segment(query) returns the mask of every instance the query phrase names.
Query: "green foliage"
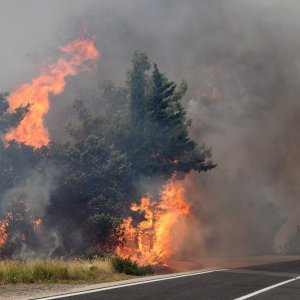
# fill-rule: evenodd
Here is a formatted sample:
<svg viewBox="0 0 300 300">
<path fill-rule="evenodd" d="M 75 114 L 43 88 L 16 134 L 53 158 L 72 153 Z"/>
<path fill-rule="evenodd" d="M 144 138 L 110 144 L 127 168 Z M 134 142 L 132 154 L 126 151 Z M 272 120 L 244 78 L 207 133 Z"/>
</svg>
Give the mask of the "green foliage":
<svg viewBox="0 0 300 300">
<path fill-rule="evenodd" d="M 211 155 L 210 150 L 203 146 L 199 147 L 195 141 L 189 137 L 188 128 L 191 124 L 191 120 L 186 119 L 186 113 L 181 104 L 181 100 L 187 90 L 187 85 L 183 80 L 178 86 L 173 82 L 168 80 L 165 75 L 160 72 L 157 65 L 154 64 L 151 78 L 148 81 L 148 89 L 143 88 L 143 92 L 139 92 L 139 112 L 136 111 L 136 91 L 131 88 L 131 115 L 138 115 L 139 121 L 135 118 L 130 119 L 135 125 L 131 124 L 127 152 L 134 169 L 135 174 L 147 176 L 164 176 L 168 178 L 175 172 L 187 173 L 192 170 L 201 171 L 205 171 L 215 168 L 214 164 L 210 159 Z M 140 80 L 131 75 L 129 83 L 130 87 L 135 87 L 140 86 Z M 138 69 L 134 64 L 141 65 L 137 59 L 135 54 L 133 62 L 133 70 Z M 143 77 L 144 88 L 146 82 L 144 73 L 139 75 Z M 139 59 L 145 63 L 145 54 L 141 57 Z M 147 68 L 142 68 L 143 72 L 148 69 L 149 65 L 147 63 Z"/>
<path fill-rule="evenodd" d="M 88 136 L 93 135 L 106 139 L 109 143 L 117 145 L 121 144 L 126 134 L 126 128 L 128 123 L 129 103 L 129 92 L 127 88 L 121 87 L 117 87 L 110 81 L 105 81 L 99 84 L 99 89 L 95 92 L 84 91 L 79 94 L 74 102 L 74 107 L 76 118 L 74 118 L 66 124 L 66 130 L 75 142 L 80 142 Z M 89 98 L 89 109 L 86 107 L 84 99 Z"/>
<path fill-rule="evenodd" d="M 67 128 L 72 137 L 78 140 L 82 140 L 84 136 L 93 135 L 105 138 L 107 142 L 115 145 L 127 158 L 131 165 L 133 177 L 148 176 L 158 176 L 168 178 L 175 172 L 185 174 L 193 170 L 201 172 L 212 169 L 216 166 L 211 159 L 211 151 L 203 145 L 199 146 L 196 141 L 190 138 L 188 130 L 192 121 L 186 118 L 186 112 L 181 103 L 188 88 L 185 80 L 176 85 L 173 81 L 169 81 L 165 75 L 161 73 L 157 65 L 153 65 L 151 77 L 147 73 L 151 67 L 146 52 L 136 51 L 132 59 L 132 68 L 128 75 L 127 87 L 115 87 L 112 82 L 106 81 L 100 85 L 100 91 L 93 102 L 101 106 L 101 111 L 97 113 L 92 112 L 93 106 L 88 110 L 83 101 L 76 101 L 74 106 L 80 123 L 75 124 L 69 123 Z"/>
<path fill-rule="evenodd" d="M 116 257 L 112 259 L 112 264 L 115 270 L 120 273 L 124 273 L 128 275 L 132 275 L 143 276 L 150 275 L 154 273 L 152 269 L 149 265 L 143 266 L 139 266 L 137 262 L 133 261 L 129 258 L 124 258 Z"/>
<path fill-rule="evenodd" d="M 150 69 L 150 64 L 146 53 L 141 51 L 136 51 L 133 56 L 132 60 L 133 68 L 131 72 L 129 72 L 129 79 L 128 83 L 130 91 L 130 118 L 132 130 L 136 128 L 142 131 L 145 112 L 145 94 L 146 86 L 147 82 L 145 72 Z"/>
<path fill-rule="evenodd" d="M 67 240 L 70 235 L 67 233 L 79 225 L 80 231 L 84 238 L 84 248 L 91 244 L 99 243 L 104 245 L 114 232 L 115 228 L 119 225 L 120 219 L 127 211 L 129 206 L 128 191 L 131 179 L 131 171 L 130 164 L 127 160 L 126 155 L 117 150 L 115 146 L 107 144 L 105 140 L 95 136 L 91 135 L 77 144 L 62 145 L 52 144 L 48 156 L 52 163 L 60 169 L 60 186 L 55 193 L 57 197 L 53 197 L 52 204 L 56 212 L 55 216 L 49 215 L 48 217 L 54 222 L 59 224 L 60 222 L 64 224 L 61 229 L 61 235 L 66 237 L 66 247 L 73 248 L 79 246 Z M 72 199 L 69 203 L 64 199 Z"/>
<path fill-rule="evenodd" d="M 116 229 L 119 227 L 122 222 L 122 219 L 120 218 L 115 217 L 109 214 L 105 214 L 100 212 L 97 212 L 90 216 L 88 221 L 89 223 L 90 230 L 90 234 L 93 235 L 93 238 L 98 241 L 103 239 L 104 238 L 116 233 Z"/>
<path fill-rule="evenodd" d="M 6 93 L 4 94 L 0 94 L 0 133 L 5 133 L 7 132 L 9 128 L 13 128 L 17 126 L 19 123 L 24 117 L 29 108 L 29 106 L 17 108 L 14 112 L 8 112 L 9 105 L 8 104 L 7 100 L 8 94 Z"/>
</svg>

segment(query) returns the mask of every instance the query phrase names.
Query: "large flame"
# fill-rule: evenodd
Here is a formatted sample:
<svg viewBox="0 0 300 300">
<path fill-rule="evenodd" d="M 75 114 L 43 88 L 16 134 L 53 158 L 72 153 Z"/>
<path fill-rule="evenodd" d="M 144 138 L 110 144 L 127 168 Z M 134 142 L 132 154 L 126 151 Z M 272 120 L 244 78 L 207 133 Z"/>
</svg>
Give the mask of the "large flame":
<svg viewBox="0 0 300 300">
<path fill-rule="evenodd" d="M 44 67 L 40 75 L 34 78 L 31 83 L 24 84 L 11 94 L 8 99 L 10 112 L 14 111 L 18 107 L 30 105 L 28 112 L 17 128 L 11 130 L 5 137 L 6 141 L 14 140 L 36 147 L 40 147 L 49 143 L 49 134 L 47 128 L 44 127 L 44 118 L 49 110 L 49 95 L 56 95 L 61 93 L 64 89 L 66 83 L 65 78 L 69 75 L 75 75 L 83 68 L 78 68 L 89 62 L 94 61 L 100 56 L 100 52 L 96 49 L 94 43 L 96 38 L 89 36 L 85 30 L 82 30 L 80 37 L 59 49 L 69 57 L 58 59 L 56 63 Z"/>
<path fill-rule="evenodd" d="M 185 188 L 181 182 L 172 179 L 162 188 L 159 201 L 153 201 L 149 198 L 142 198 L 139 204 L 132 204 L 131 209 L 133 211 L 144 213 L 144 220 L 136 225 L 131 217 L 124 220 L 123 225 L 124 236 L 122 236 L 122 244 L 115 249 L 118 256 L 125 258 L 130 257 L 141 265 L 148 264 L 154 265 L 161 264 L 168 264 L 169 259 L 175 254 L 178 246 L 179 239 L 184 237 L 188 233 L 187 222 L 191 209 L 185 197 Z"/>
</svg>

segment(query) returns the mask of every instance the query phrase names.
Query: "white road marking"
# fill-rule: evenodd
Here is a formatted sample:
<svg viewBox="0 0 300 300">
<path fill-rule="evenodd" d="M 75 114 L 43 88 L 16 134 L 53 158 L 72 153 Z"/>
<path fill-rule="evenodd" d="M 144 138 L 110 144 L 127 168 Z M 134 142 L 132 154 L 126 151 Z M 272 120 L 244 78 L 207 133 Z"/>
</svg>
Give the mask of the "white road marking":
<svg viewBox="0 0 300 300">
<path fill-rule="evenodd" d="M 136 285 L 140 285 L 155 282 L 169 280 L 180 278 L 205 274 L 216 272 L 225 271 L 229 269 L 218 269 L 216 270 L 212 270 L 193 273 L 179 275 L 175 275 L 156 279 L 152 279 L 130 283 L 117 285 L 106 287 L 95 289 L 84 291 L 65 294 L 47 297 L 35 298 L 37 300 L 41 299 L 46 300 L 58 299 L 87 294 L 99 292 L 109 290 L 115 289 L 132 286 Z"/>
<path fill-rule="evenodd" d="M 235 300 L 242 300 L 247 299 L 259 294 L 263 293 L 267 291 L 275 288 L 289 283 L 300 279 L 300 276 L 293 278 L 289 280 L 284 281 L 268 287 L 261 289 L 249 294 L 243 296 L 238 298 L 233 299 Z"/>
</svg>

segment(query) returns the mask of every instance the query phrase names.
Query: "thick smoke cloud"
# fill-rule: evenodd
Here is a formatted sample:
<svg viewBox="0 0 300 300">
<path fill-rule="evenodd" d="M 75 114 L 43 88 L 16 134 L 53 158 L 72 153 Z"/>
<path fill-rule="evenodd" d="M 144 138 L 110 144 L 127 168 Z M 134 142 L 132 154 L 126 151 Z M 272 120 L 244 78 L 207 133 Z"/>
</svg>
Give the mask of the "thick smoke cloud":
<svg viewBox="0 0 300 300">
<path fill-rule="evenodd" d="M 96 76 L 89 74 L 70 79 L 65 93 L 53 100 L 53 106 L 47 120 L 50 131 L 54 139 L 62 135 L 63 123 L 71 110 L 72 98 L 79 89 L 90 87 L 96 88 L 98 81 L 106 79 L 122 82 L 129 66 L 132 52 L 137 49 L 145 49 L 153 60 L 175 80 L 186 79 L 190 87 L 185 104 L 189 115 L 194 121 L 190 131 L 198 141 L 212 147 L 214 158 L 218 165 L 217 169 L 211 172 L 190 177 L 196 187 L 192 199 L 201 220 L 200 239 L 204 236 L 206 250 L 218 253 L 239 254 L 271 253 L 274 249 L 278 252 L 295 235 L 300 213 L 299 203 L 300 183 L 298 150 L 300 145 L 300 139 L 298 134 L 300 105 L 299 98 L 300 60 L 299 17 L 300 3 L 296 1 L 261 0 L 248 1 L 236 0 L 142 1 L 138 0 L 120 1 L 73 0 L 25 1 L 2 1 L 0 16 L 0 31 L 3 45 L 0 50 L 0 75 L 2 91 L 11 90 L 38 73 L 38 66 L 48 57 L 56 57 L 58 46 L 75 37 L 82 23 L 86 24 L 91 32 L 97 36 L 97 46 L 103 53 Z"/>
</svg>

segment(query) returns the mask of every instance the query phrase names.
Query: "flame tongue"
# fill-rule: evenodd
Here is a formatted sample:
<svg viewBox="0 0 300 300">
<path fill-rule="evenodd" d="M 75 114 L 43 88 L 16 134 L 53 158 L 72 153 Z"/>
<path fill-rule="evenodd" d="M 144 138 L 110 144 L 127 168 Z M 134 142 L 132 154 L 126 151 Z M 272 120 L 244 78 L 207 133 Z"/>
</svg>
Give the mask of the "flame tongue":
<svg viewBox="0 0 300 300">
<path fill-rule="evenodd" d="M 182 183 L 171 180 L 163 187 L 159 202 L 154 202 L 147 198 L 142 198 L 139 205 L 135 204 L 131 206 L 131 211 L 139 211 L 143 212 L 146 219 L 135 226 L 131 217 L 125 220 L 123 224 L 124 236 L 121 238 L 125 241 L 123 245 L 117 247 L 116 252 L 119 256 L 125 258 L 130 256 L 133 260 L 137 260 L 141 264 L 149 264 L 153 265 L 160 264 L 167 264 L 168 260 L 176 253 L 177 243 L 179 236 L 183 237 L 187 232 L 186 224 L 187 218 L 190 214 L 190 206 L 185 198 L 185 190 Z"/>
<path fill-rule="evenodd" d="M 94 61 L 100 56 L 100 52 L 96 49 L 94 43 L 95 39 L 84 31 L 79 38 L 60 48 L 60 50 L 70 57 L 67 59 L 61 58 L 55 63 L 44 68 L 39 76 L 33 79 L 31 83 L 22 85 L 21 87 L 12 93 L 8 99 L 10 112 L 21 106 L 31 105 L 29 111 L 21 122 L 17 128 L 13 129 L 6 135 L 5 139 L 9 141 L 14 139 L 19 142 L 23 142 L 34 147 L 40 147 L 49 143 L 49 135 L 48 131 L 44 126 L 44 118 L 49 110 L 49 94 L 56 95 L 61 93 L 64 89 L 66 83 L 65 78 L 69 75 L 75 75 L 81 70 L 78 68 L 88 61 Z"/>
</svg>

